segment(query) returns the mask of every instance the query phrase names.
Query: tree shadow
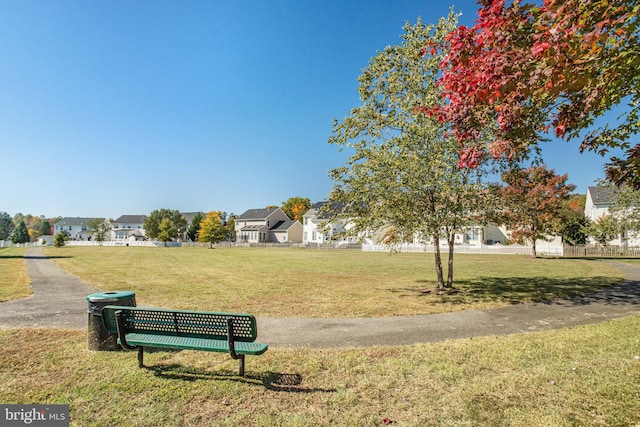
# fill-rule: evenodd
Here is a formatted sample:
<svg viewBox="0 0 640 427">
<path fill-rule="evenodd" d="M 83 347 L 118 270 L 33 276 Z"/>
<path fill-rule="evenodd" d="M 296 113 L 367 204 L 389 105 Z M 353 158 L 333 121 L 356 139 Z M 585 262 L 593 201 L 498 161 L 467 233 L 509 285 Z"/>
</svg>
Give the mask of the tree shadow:
<svg viewBox="0 0 640 427">
<path fill-rule="evenodd" d="M 66 255 L 62 256 L 63 255 L 57 256 L 31 256 L 25 255 L 27 256 L 19 255 L 1 255 L 0 253 L 0 259 L 23 259 L 27 260 L 28 259 L 39 260 L 58 259 L 73 258 L 73 256 Z"/>
<path fill-rule="evenodd" d="M 606 286 L 602 285 L 610 282 L 610 278 L 602 276 L 583 278 L 514 277 L 482 277 L 469 280 L 458 280 L 454 282 L 455 290 L 447 292 L 438 292 L 433 281 L 427 280 L 416 280 L 417 286 L 390 290 L 390 292 L 399 293 L 401 297 L 415 297 L 432 299 L 434 303 L 439 302 L 459 305 L 488 302 L 495 302 L 515 305 L 527 302 L 561 305 L 585 305 L 594 304 L 625 305 L 640 305 L 640 281 L 624 280 L 617 284 Z M 424 284 L 432 284 L 432 287 L 425 287 Z"/>
<path fill-rule="evenodd" d="M 73 256 L 64 255 L 66 256 L 59 255 L 61 256 L 25 256 L 21 258 L 28 259 L 36 259 L 34 260 L 43 259 L 47 260 L 50 259 L 62 259 L 73 258 Z"/>
<path fill-rule="evenodd" d="M 303 379 L 301 375 L 296 373 L 279 373 L 273 372 L 251 373 L 247 373 L 242 377 L 237 375 L 237 372 L 229 370 L 223 370 L 214 372 L 199 368 L 187 367 L 176 363 L 172 364 L 162 364 L 151 366 L 145 366 L 144 368 L 150 371 L 157 377 L 174 380 L 189 381 L 203 380 L 220 381 L 232 381 L 244 383 L 249 385 L 262 386 L 268 390 L 279 392 L 302 393 L 332 393 L 338 391 L 335 389 L 311 388 L 302 386 Z"/>
</svg>

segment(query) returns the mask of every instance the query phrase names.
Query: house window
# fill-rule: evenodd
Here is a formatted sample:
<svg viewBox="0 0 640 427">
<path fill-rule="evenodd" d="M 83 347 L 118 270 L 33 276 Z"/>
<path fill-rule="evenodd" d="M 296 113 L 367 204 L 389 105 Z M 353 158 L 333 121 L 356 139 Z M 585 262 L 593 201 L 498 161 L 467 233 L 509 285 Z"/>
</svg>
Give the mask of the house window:
<svg viewBox="0 0 640 427">
<path fill-rule="evenodd" d="M 466 232 L 466 237 L 467 241 L 474 241 L 478 240 L 479 236 L 479 232 L 478 229 L 471 229 Z"/>
</svg>

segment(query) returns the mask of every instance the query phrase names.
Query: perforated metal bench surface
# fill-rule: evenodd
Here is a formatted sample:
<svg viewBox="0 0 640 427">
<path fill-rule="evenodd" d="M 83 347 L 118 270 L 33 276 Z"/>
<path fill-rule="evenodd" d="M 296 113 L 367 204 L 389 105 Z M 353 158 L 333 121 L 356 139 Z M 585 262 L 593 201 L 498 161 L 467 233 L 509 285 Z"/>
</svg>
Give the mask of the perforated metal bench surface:
<svg viewBox="0 0 640 427">
<path fill-rule="evenodd" d="M 254 316 L 249 314 L 227 313 L 132 307 L 128 306 L 105 306 L 102 311 L 103 324 L 107 330 L 118 335 L 118 341 L 124 349 L 139 351 L 139 365 L 143 367 L 143 348 L 148 347 L 221 352 L 229 353 L 231 357 L 240 361 L 240 375 L 244 375 L 244 355 L 260 355 L 268 349 L 268 345 L 264 343 L 256 343 L 257 333 L 257 324 Z"/>
</svg>

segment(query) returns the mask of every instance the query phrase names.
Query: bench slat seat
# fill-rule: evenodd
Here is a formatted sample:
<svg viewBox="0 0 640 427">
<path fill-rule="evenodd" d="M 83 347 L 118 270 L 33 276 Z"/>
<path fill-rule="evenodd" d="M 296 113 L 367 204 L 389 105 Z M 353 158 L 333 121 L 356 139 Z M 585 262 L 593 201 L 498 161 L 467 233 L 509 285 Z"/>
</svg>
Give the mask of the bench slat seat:
<svg viewBox="0 0 640 427">
<path fill-rule="evenodd" d="M 122 306 L 107 306 L 102 309 L 102 318 L 105 328 L 110 332 L 118 335 L 118 343 L 126 350 L 138 350 L 138 358 L 139 366 L 143 367 L 143 352 L 144 347 L 221 352 L 229 353 L 233 359 L 238 359 L 240 363 L 239 375 L 244 375 L 244 355 L 262 355 L 268 348 L 268 344 L 255 342 L 257 335 L 257 325 L 255 317 L 249 314 L 179 310 Z"/>
<path fill-rule="evenodd" d="M 131 345 L 161 348 L 176 348 L 188 350 L 196 350 L 229 353 L 229 348 L 228 341 L 216 339 L 196 338 L 165 335 L 159 335 L 140 333 L 126 333 L 126 341 Z M 237 354 L 259 355 L 264 353 L 268 348 L 267 344 L 237 341 L 235 344 L 235 350 Z"/>
</svg>

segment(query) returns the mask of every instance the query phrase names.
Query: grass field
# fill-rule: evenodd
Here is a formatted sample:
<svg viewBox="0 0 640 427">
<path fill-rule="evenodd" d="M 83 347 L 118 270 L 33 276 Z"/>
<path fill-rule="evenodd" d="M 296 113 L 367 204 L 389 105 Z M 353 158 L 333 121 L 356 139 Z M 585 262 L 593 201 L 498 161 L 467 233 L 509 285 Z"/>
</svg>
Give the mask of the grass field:
<svg viewBox="0 0 640 427">
<path fill-rule="evenodd" d="M 618 282 L 622 277 L 617 270 L 597 261 L 570 259 L 535 259 L 527 256 L 455 255 L 455 284 L 457 292 L 450 295 L 440 295 L 433 291 L 436 285 L 432 254 L 408 253 L 397 254 L 318 250 L 229 248 L 213 250 L 202 248 L 65 247 L 59 249 L 46 247 L 43 251 L 62 267 L 102 290 L 133 290 L 139 303 L 169 308 L 236 311 L 249 312 L 258 316 L 295 317 L 356 317 L 422 314 L 489 308 L 520 302 L 541 300 L 584 293 Z"/>
<path fill-rule="evenodd" d="M 24 254 L 27 248 L 0 248 L 0 302 L 29 296 L 31 292 L 29 285 L 30 281 L 27 275 Z"/>
<path fill-rule="evenodd" d="M 0 403 L 65 403 L 71 406 L 71 426 L 330 426 L 380 426 L 388 422 L 398 426 L 640 426 L 640 315 L 599 324 L 563 330 L 405 346 L 331 350 L 272 348 L 261 357 L 248 357 L 246 377 L 236 377 L 237 363 L 226 355 L 197 352 L 149 351 L 145 358 L 148 368 L 138 369 L 134 352 L 88 352 L 86 332 L 31 328 L 0 330 Z M 239 310 L 274 316 L 374 316 L 436 312 L 485 307 L 583 293 L 619 281 L 619 272 L 598 261 L 543 259 L 514 256 L 457 256 L 456 295 L 435 295 L 431 254 L 379 254 L 333 251 L 171 248 L 80 248 L 44 249 L 55 262 L 101 289 L 128 289 L 136 291 L 139 303 L 181 308 Z M 4 294 L 13 299 L 29 288 L 22 250 L 0 250 L 0 282 L 16 285 Z"/>
<path fill-rule="evenodd" d="M 594 325 L 564 330 L 399 347 L 378 347 L 354 350 L 271 349 L 261 357 L 248 357 L 246 378 L 236 377 L 237 363 L 224 355 L 199 352 L 150 352 L 145 359 L 148 368 L 138 369 L 134 352 L 91 352 L 87 350 L 86 333 L 50 329 L 0 330 L 0 403 L 70 403 L 72 426 L 383 426 L 385 418 L 395 426 L 640 426 L 640 337 L 640 315 Z"/>
</svg>

